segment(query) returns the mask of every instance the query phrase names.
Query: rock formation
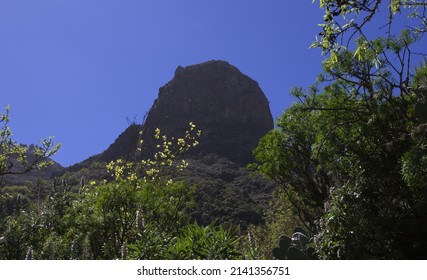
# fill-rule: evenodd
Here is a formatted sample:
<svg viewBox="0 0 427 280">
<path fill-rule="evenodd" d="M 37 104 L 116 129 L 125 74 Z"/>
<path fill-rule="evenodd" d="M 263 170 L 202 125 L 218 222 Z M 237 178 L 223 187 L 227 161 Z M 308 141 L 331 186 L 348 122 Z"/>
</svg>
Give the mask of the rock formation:
<svg viewBox="0 0 427 280">
<path fill-rule="evenodd" d="M 164 134 L 172 136 L 178 136 L 188 129 L 188 122 L 194 122 L 202 132 L 199 147 L 193 152 L 204 154 L 216 154 L 227 158 L 239 164 L 246 164 L 252 160 L 252 150 L 257 146 L 258 140 L 274 127 L 268 101 L 256 81 L 243 74 L 235 67 L 224 61 L 210 61 L 205 63 L 184 67 L 179 66 L 176 70 L 174 78 L 160 89 L 158 97 L 148 114 L 144 127 L 144 133 L 151 134 L 158 126 Z"/>
<path fill-rule="evenodd" d="M 194 152 L 205 154 L 213 153 L 227 158 L 239 164 L 246 164 L 252 160 L 252 151 L 256 146 L 260 138 L 273 128 L 273 122 L 268 102 L 258 83 L 242 73 L 235 67 L 224 61 L 210 61 L 205 63 L 184 67 L 179 66 L 176 70 L 174 78 L 160 89 L 159 96 L 150 110 L 145 123 L 145 131 L 150 134 L 157 126 L 167 135 L 176 135 L 186 130 L 190 121 L 194 122 L 202 132 L 199 146 Z"/>
<path fill-rule="evenodd" d="M 144 142 L 149 144 L 153 142 L 153 135 L 156 128 L 160 128 L 162 133 L 170 137 L 181 137 L 188 128 L 189 121 L 195 123 L 202 132 L 198 146 L 192 151 L 193 155 L 202 155 L 214 154 L 228 159 L 242 166 L 252 161 L 252 150 L 257 146 L 258 140 L 273 128 L 273 121 L 268 102 L 258 83 L 242 73 L 235 67 L 224 61 L 210 61 L 204 63 L 183 67 L 178 67 L 172 80 L 159 89 L 159 94 L 149 112 L 143 125 L 133 125 L 126 129 L 107 150 L 86 160 L 80 164 L 70 167 L 68 171 L 76 171 L 80 169 L 80 165 L 87 166 L 92 162 L 107 162 L 120 158 L 127 158 L 135 150 L 139 131 L 143 131 Z"/>
</svg>

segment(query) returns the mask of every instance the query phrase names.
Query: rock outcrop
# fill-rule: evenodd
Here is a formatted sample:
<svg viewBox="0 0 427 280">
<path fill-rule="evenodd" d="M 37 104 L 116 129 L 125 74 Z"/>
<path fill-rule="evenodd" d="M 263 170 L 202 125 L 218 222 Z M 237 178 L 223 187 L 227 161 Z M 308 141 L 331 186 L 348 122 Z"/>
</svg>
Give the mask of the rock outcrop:
<svg viewBox="0 0 427 280">
<path fill-rule="evenodd" d="M 178 67 L 172 80 L 160 88 L 159 95 L 148 114 L 144 127 L 144 133 L 149 135 L 157 128 L 167 135 L 178 136 L 187 130 L 189 122 L 194 122 L 202 132 L 199 146 L 192 152 L 203 154 L 216 154 L 242 165 L 252 161 L 252 150 L 257 146 L 258 140 L 273 128 L 273 121 L 268 102 L 258 83 L 242 73 L 235 67 L 224 61 L 210 61 L 205 63 L 184 67 Z"/>
</svg>

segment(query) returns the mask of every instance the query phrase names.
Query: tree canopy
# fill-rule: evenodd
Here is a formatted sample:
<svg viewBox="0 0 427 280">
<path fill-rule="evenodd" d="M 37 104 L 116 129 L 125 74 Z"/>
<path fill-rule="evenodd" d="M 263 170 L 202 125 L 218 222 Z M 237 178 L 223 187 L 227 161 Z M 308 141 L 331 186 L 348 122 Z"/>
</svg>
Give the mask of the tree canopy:
<svg viewBox="0 0 427 280">
<path fill-rule="evenodd" d="M 320 38 L 312 45 L 320 47 L 327 52 L 332 51 L 336 51 L 345 47 L 348 49 L 353 40 L 361 37 L 368 38 L 366 32 L 376 20 L 381 16 L 383 16 L 379 26 L 383 32 L 383 37 L 393 37 L 397 35 L 392 27 L 396 22 L 396 18 L 402 15 L 410 19 L 405 21 L 405 29 L 417 36 L 424 34 L 427 30 L 427 23 L 426 19 L 427 11 L 427 1 L 423 0 L 390 0 L 386 1 L 378 0 L 365 0 L 361 1 L 343 0 L 319 0 L 319 7 L 324 10 L 323 23 L 320 24 L 322 30 L 319 34 Z M 313 3 L 317 1 L 313 0 Z"/>
<path fill-rule="evenodd" d="M 10 118 L 9 116 L 10 106 L 6 106 L 3 113 L 0 116 L 0 186 L 4 175 L 17 175 L 27 173 L 34 169 L 42 169 L 52 164 L 50 157 L 56 153 L 60 148 L 62 144 L 54 144 L 52 136 L 41 140 L 41 146 L 36 146 L 31 150 L 26 147 L 15 142 L 12 137 L 12 131 L 9 125 Z"/>
<path fill-rule="evenodd" d="M 297 100 L 277 121 L 277 128 L 264 137 L 254 153 L 260 162 L 259 170 L 277 182 L 300 219 L 313 236 L 312 241 L 320 258 L 365 259 L 401 259 L 426 258 L 425 250 L 427 229 L 424 225 L 427 212 L 427 187 L 426 180 L 427 140 L 426 107 L 427 89 L 427 63 L 419 58 L 416 65 L 411 48 L 419 42 L 426 30 L 426 1 L 386 1 L 388 5 L 379 1 L 324 1 L 319 2 L 325 13 L 320 40 L 313 44 L 328 54 L 323 63 L 324 71 L 319 75 L 318 82 L 307 90 L 296 88 L 291 92 Z M 387 27 L 384 33 L 370 39 L 365 35 L 366 30 L 384 6 L 388 13 Z M 409 9 L 408 17 L 419 20 L 394 34 L 390 32 L 395 16 Z"/>
</svg>

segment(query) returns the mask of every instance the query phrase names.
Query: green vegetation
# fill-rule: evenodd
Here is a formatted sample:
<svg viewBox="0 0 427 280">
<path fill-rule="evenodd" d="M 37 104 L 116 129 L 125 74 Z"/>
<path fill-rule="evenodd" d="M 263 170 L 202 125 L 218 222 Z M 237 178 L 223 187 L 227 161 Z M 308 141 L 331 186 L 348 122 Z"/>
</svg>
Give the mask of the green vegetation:
<svg viewBox="0 0 427 280">
<path fill-rule="evenodd" d="M 173 259 L 192 260 L 190 259 L 203 260 L 239 259 L 242 257 L 238 250 L 238 241 L 239 239 L 232 229 L 225 230 L 222 226 L 216 227 L 212 224 L 204 227 L 196 224 L 190 224 L 184 228 L 178 237 L 170 239 L 166 247 L 157 252 L 159 259 Z M 140 239 L 136 244 L 130 247 L 132 251 L 130 253 L 131 259 L 146 259 L 146 252 L 145 252 L 147 245 L 145 240 Z"/>
<path fill-rule="evenodd" d="M 326 10 L 321 41 L 312 45 L 321 47 L 328 56 L 324 62 L 324 72 L 319 76 L 318 83 L 308 90 L 297 88 L 291 92 L 297 100 L 277 121 L 277 128 L 262 139 L 254 154 L 260 162 L 258 167 L 260 171 L 275 181 L 286 195 L 286 202 L 291 204 L 300 222 L 314 238 L 312 244 L 320 258 L 331 259 L 425 259 L 427 227 L 423 226 L 427 211 L 426 158 L 426 98 L 427 66 L 425 62 L 416 67 L 411 66 L 414 59 L 411 49 L 419 40 L 425 29 L 425 18 L 421 10 L 426 1 L 390 1 L 390 24 L 402 8 L 411 10 L 410 16 L 421 20 L 420 25 L 412 26 L 398 34 L 390 34 L 370 40 L 364 34 L 365 28 L 377 12 L 381 1 L 320 1 L 320 6 Z M 278 257 L 285 258 L 286 249 L 291 247 L 289 238 L 282 238 L 280 247 L 274 251 Z"/>
<path fill-rule="evenodd" d="M 144 159 L 134 162 L 125 162 L 120 159 L 110 163 L 106 167 L 111 176 L 110 182 L 103 181 L 99 182 L 82 180 L 79 187 L 69 185 L 65 179 L 58 186 L 55 182 L 50 192 L 42 202 L 34 203 L 29 199 L 30 193 L 28 187 L 6 187 L 1 190 L 3 194 L 1 204 L 4 215 L 1 231 L 0 258 L 5 259 L 163 259 L 183 258 L 188 259 L 230 259 L 241 258 L 239 238 L 236 233 L 235 228 L 211 225 L 203 226 L 196 225 L 190 217 L 195 205 L 194 199 L 195 187 L 174 179 L 187 168 L 188 163 L 180 157 L 187 150 L 197 145 L 200 131 L 196 130 L 194 124 L 190 123 L 190 127 L 183 138 L 169 139 L 157 129 L 155 138 L 159 141 L 158 150 L 151 159 Z"/>
<path fill-rule="evenodd" d="M 58 151 L 61 145 L 60 144 L 54 145 L 52 137 L 46 138 L 41 140 L 41 147 L 37 146 L 33 146 L 31 150 L 25 146 L 17 144 L 12 138 L 12 132 L 9 126 L 10 117 L 9 116 L 10 107 L 8 106 L 4 108 L 4 112 L 0 114 L 0 184 L 1 184 L 5 175 L 21 175 L 29 172 L 35 169 L 42 169 L 47 167 L 53 163 L 48 158 Z"/>
<path fill-rule="evenodd" d="M 273 249 L 273 254 L 276 259 L 285 260 L 301 260 L 316 259 L 315 251 L 312 245 L 310 248 L 310 240 L 307 233 L 303 229 L 299 228 L 295 228 L 292 237 L 284 236 L 280 237 L 279 246 Z"/>
<path fill-rule="evenodd" d="M 356 48 L 356 54 L 363 53 L 365 49 L 369 48 L 370 43 L 366 38 L 368 29 L 380 18 L 379 13 L 381 10 L 383 15 L 388 12 L 384 22 L 379 26 L 376 35 L 381 30 L 384 34 L 384 36 L 391 37 L 395 36 L 393 25 L 397 19 L 402 16 L 410 20 L 405 20 L 405 29 L 416 35 L 421 35 L 427 31 L 427 26 L 425 10 L 427 4 L 425 0 L 389 0 L 385 1 L 379 0 L 356 1 L 350 0 L 319 0 L 319 7 L 324 10 L 323 22 L 319 26 L 323 29 L 319 34 L 320 38 L 317 38 L 311 47 L 320 47 L 324 52 L 333 54 L 343 49 L 348 49 L 355 39 L 363 38 L 365 42 Z M 318 1 L 312 0 L 313 3 Z"/>
</svg>

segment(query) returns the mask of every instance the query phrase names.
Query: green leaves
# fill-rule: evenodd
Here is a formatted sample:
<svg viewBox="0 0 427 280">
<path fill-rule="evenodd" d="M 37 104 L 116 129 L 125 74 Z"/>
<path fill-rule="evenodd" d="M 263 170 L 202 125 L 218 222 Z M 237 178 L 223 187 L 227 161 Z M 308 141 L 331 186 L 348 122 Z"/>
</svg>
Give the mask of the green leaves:
<svg viewBox="0 0 427 280">
<path fill-rule="evenodd" d="M 260 161 L 259 170 L 278 183 L 280 187 L 306 227 L 316 233 L 316 248 L 322 258 L 362 259 L 367 258 L 422 258 L 426 254 L 420 249 L 426 242 L 422 236 L 427 234 L 427 227 L 416 228 L 411 225 L 422 224 L 421 218 L 427 211 L 425 162 L 426 136 L 420 104 L 425 104 L 424 85 L 427 78 L 424 65 L 417 69 L 414 80 L 408 75 L 405 83 L 398 77 L 406 75 L 406 70 L 397 70 L 398 75 L 394 76 L 391 72 L 390 56 L 375 62 L 378 53 L 394 53 L 397 59 L 405 57 L 408 52 L 408 46 L 412 41 L 410 34 L 404 32 L 401 37 L 381 39 L 371 42 L 361 39 L 359 43 L 360 49 L 358 53 L 342 50 L 331 54 L 331 61 L 325 63 L 325 70 L 316 86 L 308 91 L 296 89 L 292 92 L 299 102 L 292 105 L 277 121 L 277 128 L 262 139 L 255 152 L 256 158 Z M 280 247 L 275 250 L 278 257 L 283 257 Z"/>
<path fill-rule="evenodd" d="M 173 180 L 166 168 L 183 170 L 189 164 L 179 156 L 189 149 L 197 145 L 200 133 L 192 122 L 188 130 L 182 138 L 170 139 L 157 130 L 160 149 L 151 160 L 145 160 L 139 163 L 129 163 L 119 160 L 109 166 L 115 180 L 98 184 L 91 182 L 87 186 L 82 178 L 79 187 L 71 187 L 64 178 L 62 188 L 54 182 L 51 192 L 43 202 L 38 196 L 37 205 L 26 197 L 27 188 L 7 188 L 0 195 L 0 259 L 24 259 L 29 251 L 34 259 L 156 259 L 173 258 L 224 259 L 239 258 L 237 234 L 231 229 L 225 229 L 221 226 L 199 226 L 191 223 L 191 214 L 195 205 L 194 201 L 195 187 Z M 3 152 L 8 147 L 12 151 L 19 162 L 26 162 L 33 159 L 33 168 L 45 166 L 45 157 L 57 151 L 50 138 L 42 140 L 42 147 L 35 147 L 29 155 L 27 147 L 15 145 L 10 139 L 11 134 L 4 130 Z M 1 153 L 0 158 L 4 168 L 11 168 L 12 164 L 8 162 L 10 154 Z M 155 177 L 144 178 L 148 171 L 156 168 Z"/>
<path fill-rule="evenodd" d="M 337 54 L 343 51 L 349 51 L 353 49 L 353 53 L 355 58 L 360 61 L 368 61 L 374 65 L 378 70 L 383 63 L 387 63 L 391 70 L 395 70 L 400 77 L 405 72 L 409 72 L 409 68 L 403 70 L 403 65 L 409 67 L 411 57 L 409 46 L 418 42 L 422 34 L 427 33 L 427 19 L 423 10 L 426 4 L 425 1 L 407 0 L 403 1 L 393 0 L 386 1 L 376 0 L 369 1 L 329 0 L 321 0 L 319 3 L 320 8 L 324 10 L 323 22 L 317 25 L 322 29 L 319 35 L 310 47 L 318 47 L 322 50 L 323 54 L 328 55 L 324 62 L 324 66 L 328 69 L 332 68 L 338 63 Z M 405 23 L 405 27 L 396 32 L 393 23 L 404 9 L 409 18 Z M 380 18 L 380 14 L 388 10 L 388 21 L 385 25 L 377 26 L 377 18 Z M 376 30 L 375 35 L 369 39 L 367 30 Z M 391 51 L 395 54 L 399 54 L 396 59 L 391 58 L 386 51 Z M 404 49 L 407 53 L 401 57 L 401 50 Z M 382 45 L 380 49 L 376 48 L 379 46 L 378 41 Z M 406 81 L 403 78 L 400 82 Z"/>
<path fill-rule="evenodd" d="M 279 247 L 273 248 L 273 254 L 276 259 L 283 260 L 300 260 L 317 259 L 315 252 L 310 240 L 309 236 L 306 231 L 298 227 L 294 229 L 294 232 L 291 238 L 287 236 L 281 236 L 279 243 Z"/>
<path fill-rule="evenodd" d="M 176 242 L 169 247 L 168 258 L 173 259 L 201 259 L 214 260 L 237 259 L 241 258 L 241 254 L 238 252 L 237 247 L 239 239 L 231 228 L 225 230 L 221 225 L 216 228 L 213 224 L 203 227 L 196 224 L 192 224 L 187 227 L 176 241 Z"/>
<path fill-rule="evenodd" d="M 12 136 L 12 132 L 8 125 L 10 120 L 9 116 L 10 106 L 6 106 L 4 110 L 6 111 L 0 115 L 0 184 L 4 175 L 12 174 L 13 175 L 20 175 L 29 172 L 34 169 L 42 169 L 47 167 L 53 163 L 49 158 L 57 152 L 60 148 L 62 144 L 53 144 L 53 137 L 49 137 L 41 140 L 41 146 L 35 146 L 30 149 L 13 141 Z"/>
</svg>

